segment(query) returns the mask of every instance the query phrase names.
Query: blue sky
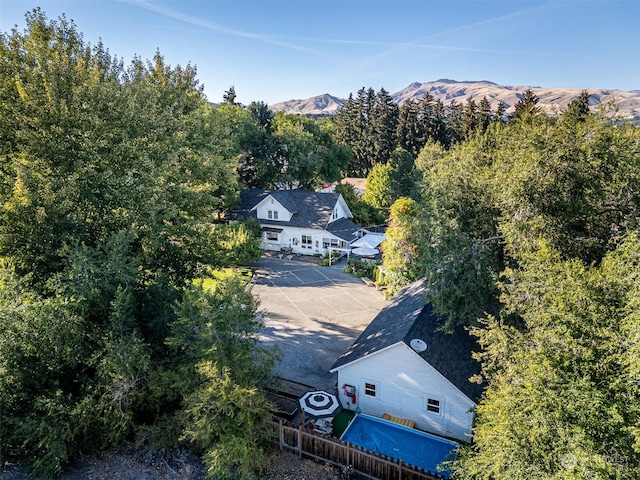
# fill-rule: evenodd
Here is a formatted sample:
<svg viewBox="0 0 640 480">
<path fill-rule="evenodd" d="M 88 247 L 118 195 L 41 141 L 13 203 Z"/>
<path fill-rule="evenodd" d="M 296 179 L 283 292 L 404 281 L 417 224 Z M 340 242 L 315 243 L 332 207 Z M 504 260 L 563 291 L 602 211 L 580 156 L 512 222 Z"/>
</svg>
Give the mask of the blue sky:
<svg viewBox="0 0 640 480">
<path fill-rule="evenodd" d="M 6 34 L 16 24 L 23 30 L 25 12 L 39 5 L 51 20 L 63 14 L 74 21 L 87 42 L 95 44 L 100 38 L 111 53 L 129 62 L 135 54 L 149 60 L 158 48 L 170 65 L 197 65 L 199 79 L 210 102 L 220 102 L 225 91 L 233 84 L 240 102 L 263 101 L 271 104 L 290 99 L 303 99 L 326 92 L 343 98 L 365 86 L 395 92 L 414 82 L 423 82 L 446 78 L 457 80 L 489 80 L 499 84 L 573 88 L 640 89 L 640 0 L 552 0 L 548 1 L 422 0 L 407 1 L 329 0 L 169 0 L 0 0 L 0 30 Z"/>
</svg>

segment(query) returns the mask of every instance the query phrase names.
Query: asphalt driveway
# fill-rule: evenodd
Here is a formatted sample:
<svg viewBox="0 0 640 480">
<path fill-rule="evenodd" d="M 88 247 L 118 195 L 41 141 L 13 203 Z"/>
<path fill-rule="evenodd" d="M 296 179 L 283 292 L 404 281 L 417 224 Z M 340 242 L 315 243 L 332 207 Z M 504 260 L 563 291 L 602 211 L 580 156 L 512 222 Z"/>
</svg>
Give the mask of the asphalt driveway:
<svg viewBox="0 0 640 480">
<path fill-rule="evenodd" d="M 386 303 L 382 293 L 364 284 L 361 280 L 343 272 L 347 260 L 342 260 L 337 266 L 324 267 L 294 259 L 263 256 L 260 261 L 254 264 L 253 293 L 260 299 L 260 309 L 265 325 L 260 337 L 261 344 L 266 348 L 279 347 L 283 354 L 282 360 L 276 367 L 275 373 L 280 377 L 330 391 L 334 389 L 336 377 L 328 371 L 335 361 L 353 342 Z"/>
</svg>

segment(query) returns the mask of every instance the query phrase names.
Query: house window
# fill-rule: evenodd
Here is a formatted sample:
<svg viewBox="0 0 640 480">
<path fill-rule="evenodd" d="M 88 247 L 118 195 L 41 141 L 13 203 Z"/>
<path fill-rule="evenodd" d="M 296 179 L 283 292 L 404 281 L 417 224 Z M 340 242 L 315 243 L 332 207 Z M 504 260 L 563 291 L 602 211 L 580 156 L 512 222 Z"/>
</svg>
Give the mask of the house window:
<svg viewBox="0 0 640 480">
<path fill-rule="evenodd" d="M 339 209 L 335 208 L 332 215 L 332 220 L 336 220 L 338 217 L 338 210 Z"/>
<path fill-rule="evenodd" d="M 339 240 L 334 238 L 323 238 L 323 249 L 335 248 L 339 248 L 341 246 Z"/>
<path fill-rule="evenodd" d="M 441 412 L 441 400 L 429 397 L 427 397 L 426 402 L 426 411 L 435 414 L 440 414 Z"/>
<path fill-rule="evenodd" d="M 268 219 L 278 220 L 278 211 L 276 210 L 268 210 Z"/>
<path fill-rule="evenodd" d="M 364 385 L 364 393 L 365 395 L 376 399 L 378 391 L 378 386 L 376 383 L 372 382 L 365 382 Z"/>
<path fill-rule="evenodd" d="M 301 244 L 302 248 L 307 248 L 311 249 L 312 247 L 312 237 L 308 235 L 302 235 L 301 238 Z"/>
<path fill-rule="evenodd" d="M 278 234 L 274 232 L 265 232 L 266 234 L 266 240 L 269 241 L 278 241 Z"/>
</svg>

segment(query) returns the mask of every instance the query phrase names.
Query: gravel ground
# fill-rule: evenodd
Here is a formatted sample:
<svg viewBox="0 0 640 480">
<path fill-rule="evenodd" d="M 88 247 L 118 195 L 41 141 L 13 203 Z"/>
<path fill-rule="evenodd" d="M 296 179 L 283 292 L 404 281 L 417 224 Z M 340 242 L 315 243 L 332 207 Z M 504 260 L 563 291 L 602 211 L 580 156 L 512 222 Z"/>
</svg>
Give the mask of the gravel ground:
<svg viewBox="0 0 640 480">
<path fill-rule="evenodd" d="M 204 480 L 204 467 L 198 458 L 183 450 L 168 450 L 154 451 L 145 448 L 130 451 L 120 452 L 112 451 L 86 457 L 78 461 L 72 470 L 63 474 L 59 480 Z M 274 451 L 268 459 L 266 473 L 259 478 L 263 480 L 337 480 L 339 475 L 336 469 L 330 465 L 317 463 L 310 460 L 301 460 L 296 455 L 284 452 Z M 17 465 L 6 465 L 0 472 L 0 480 L 43 480 L 39 477 L 24 473 Z"/>
</svg>

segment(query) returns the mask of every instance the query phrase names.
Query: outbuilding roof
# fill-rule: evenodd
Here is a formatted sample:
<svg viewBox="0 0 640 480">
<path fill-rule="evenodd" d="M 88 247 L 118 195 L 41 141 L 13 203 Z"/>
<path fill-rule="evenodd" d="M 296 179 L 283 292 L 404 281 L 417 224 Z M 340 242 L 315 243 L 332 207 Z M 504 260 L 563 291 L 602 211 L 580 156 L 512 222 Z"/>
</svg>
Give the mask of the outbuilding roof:
<svg viewBox="0 0 640 480">
<path fill-rule="evenodd" d="M 457 328 L 453 333 L 445 333 L 442 328 L 444 323 L 433 311 L 431 304 L 427 303 L 424 296 L 425 290 L 420 280 L 400 290 L 372 321 L 345 353 L 335 362 L 331 369 L 333 371 L 353 362 L 364 359 L 402 341 L 410 348 L 412 339 L 419 339 L 426 343 L 426 350 L 416 353 L 446 378 L 469 398 L 477 403 L 483 389 L 483 385 L 470 382 L 468 378 L 480 373 L 480 367 L 477 361 L 472 358 L 472 352 L 480 350 L 478 344 L 468 331 L 461 327 Z"/>
</svg>

